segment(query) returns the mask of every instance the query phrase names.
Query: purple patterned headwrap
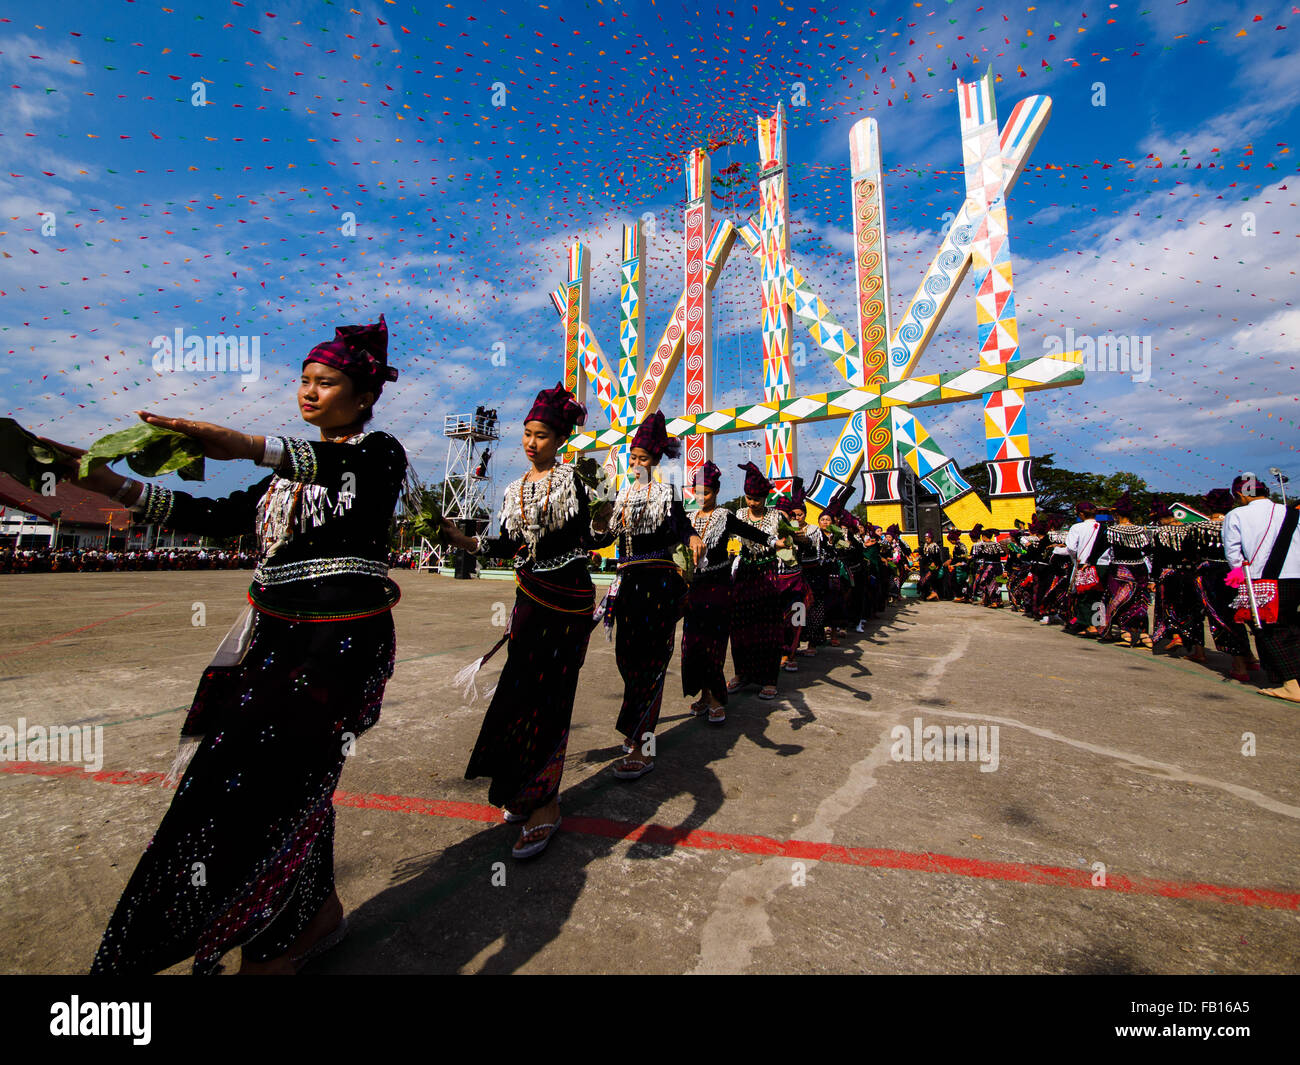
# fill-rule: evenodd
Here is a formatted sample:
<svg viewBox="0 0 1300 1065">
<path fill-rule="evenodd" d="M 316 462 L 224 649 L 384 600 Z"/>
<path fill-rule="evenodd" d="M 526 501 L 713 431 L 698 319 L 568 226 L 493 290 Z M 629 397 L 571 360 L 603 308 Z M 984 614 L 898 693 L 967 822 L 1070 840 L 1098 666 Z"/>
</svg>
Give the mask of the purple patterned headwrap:
<svg viewBox="0 0 1300 1065">
<path fill-rule="evenodd" d="M 395 382 L 398 378 L 398 371 L 387 364 L 388 332 L 384 316 L 382 313 L 378 323 L 367 325 L 337 326 L 333 340 L 319 344 L 310 351 L 302 363 L 316 362 L 330 366 L 346 374 L 363 391 L 372 391 L 378 394 L 386 382 Z"/>
<path fill-rule="evenodd" d="M 629 448 L 639 448 L 646 451 L 656 464 L 665 455 L 672 460 L 680 454 L 680 442 L 667 434 L 664 415 L 661 411 L 656 410 L 643 421 L 632 438 Z"/>
<path fill-rule="evenodd" d="M 576 425 L 585 424 L 587 410 L 574 400 L 573 394 L 563 387 L 562 383 L 558 383 L 554 388 L 541 390 L 537 395 L 524 421 L 540 421 L 554 429 L 561 438 L 566 439 L 571 435 Z"/>
<path fill-rule="evenodd" d="M 701 486 L 712 489 L 715 493 L 719 490 L 721 482 L 721 470 L 710 460 L 704 463 L 694 474 L 694 484 L 697 489 Z"/>
<path fill-rule="evenodd" d="M 771 492 L 772 488 L 771 483 L 751 461 L 737 467 L 746 472 L 743 490 L 745 495 L 750 498 L 766 498 Z"/>
</svg>

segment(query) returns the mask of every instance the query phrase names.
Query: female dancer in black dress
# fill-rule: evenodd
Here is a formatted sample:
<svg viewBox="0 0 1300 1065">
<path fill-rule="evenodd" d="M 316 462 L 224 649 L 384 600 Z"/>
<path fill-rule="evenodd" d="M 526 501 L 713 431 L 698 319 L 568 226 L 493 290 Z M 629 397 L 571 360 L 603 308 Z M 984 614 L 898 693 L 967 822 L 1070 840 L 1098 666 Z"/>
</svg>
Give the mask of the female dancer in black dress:
<svg viewBox="0 0 1300 1065">
<path fill-rule="evenodd" d="M 1204 497 L 1205 510 L 1211 521 L 1200 527 L 1196 540 L 1196 566 L 1194 584 L 1217 650 L 1231 656 L 1232 663 L 1229 675 L 1240 683 L 1251 684 L 1250 671 L 1260 665 L 1251 653 L 1249 634 L 1245 625 L 1236 621 L 1230 604 L 1235 592 L 1224 582 L 1230 568 L 1224 558 L 1221 535 L 1221 521 L 1236 504 L 1229 489 L 1215 488 Z M 1201 656 L 1192 660 L 1205 661 L 1204 650 L 1201 647 Z"/>
<path fill-rule="evenodd" d="M 93 973 L 153 973 L 193 955 L 195 973 L 214 973 L 224 952 L 242 947 L 241 973 L 290 973 L 343 936 L 347 926 L 334 885 L 332 799 L 346 756 L 359 736 L 376 722 L 396 651 L 391 609 L 401 593 L 386 576 L 391 520 L 407 466 L 404 451 L 392 436 L 363 429 L 384 383 L 398 378 L 387 364 L 387 329 L 382 315 L 377 325 L 338 328 L 333 341 L 315 347 L 305 359 L 297 400 L 304 420 L 320 430 L 321 441 L 253 436 L 214 425 L 140 413 L 143 420 L 199 439 L 210 459 L 249 459 L 276 471 L 251 488 L 220 499 L 204 499 L 123 478 L 104 467 L 78 483 L 126 502 L 147 522 L 222 538 L 256 530 L 262 547 L 248 596 L 251 606 L 232 628 L 201 680 L 182 730 L 182 749 L 172 773 L 184 772 L 174 799 L 134 872 L 103 936 Z"/>
<path fill-rule="evenodd" d="M 1130 494 L 1126 492 L 1110 509 L 1113 516 L 1113 528 L 1106 530 L 1112 546 L 1112 563 L 1106 583 L 1105 611 L 1106 623 L 1098 637 L 1099 641 L 1116 643 L 1120 646 L 1153 648 L 1153 642 L 1148 632 L 1148 610 L 1150 602 L 1150 537 L 1144 530 L 1124 531 L 1132 525 L 1133 506 Z"/>
<path fill-rule="evenodd" d="M 523 447 L 531 468 L 505 490 L 498 537 L 467 537 L 445 518 L 441 527 L 451 544 L 485 557 L 513 559 L 518 593 L 505 637 L 477 663 L 481 665 L 508 639 L 507 659 L 466 770 L 466 779 L 490 776 L 489 802 L 503 808 L 506 821 L 525 823 L 511 856 L 529 859 L 544 850 L 560 825 L 559 792 L 577 683 L 593 625 L 594 591 L 587 564 L 590 550 L 596 545 L 586 491 L 573 466 L 556 462 L 557 452 L 587 413 L 561 385 L 539 392 L 524 422 Z M 595 535 L 605 533 L 604 515 L 597 517 Z"/>
<path fill-rule="evenodd" d="M 1155 653 L 1171 653 L 1178 648 L 1184 649 L 1190 661 L 1204 662 L 1204 619 L 1200 600 L 1195 583 L 1196 562 L 1192 542 L 1186 535 L 1187 529 L 1173 514 L 1167 504 L 1157 501 L 1151 507 L 1150 521 L 1155 527 L 1151 548 L 1151 584 L 1153 591 L 1153 630 L 1151 635 Z"/>
<path fill-rule="evenodd" d="M 733 580 L 733 561 L 727 549 L 729 539 L 735 537 L 765 548 L 775 548 L 776 534 L 765 534 L 716 503 L 721 479 L 720 469 L 713 462 L 706 462 L 695 485 L 695 493 L 699 508 L 691 516 L 692 525 L 703 542 L 705 554 L 696 566 L 689 590 L 683 626 L 681 664 L 683 694 L 689 696 L 700 693 L 700 697 L 691 707 L 692 715 L 706 715 L 711 725 L 724 723 L 727 689 L 724 673 L 727 644 L 732 622 Z"/>
<path fill-rule="evenodd" d="M 704 544 L 687 517 L 671 483 L 654 481 L 650 473 L 663 457 L 675 458 L 681 449 L 677 441 L 667 435 L 663 413 L 656 411 L 644 420 L 631 441 L 629 452 L 629 476 L 614 502 L 606 536 L 597 540 L 600 546 L 618 540 L 618 576 L 606 602 L 606 618 L 616 626 L 615 652 L 617 664 L 626 688 L 616 726 L 623 736 L 625 756 L 613 770 L 617 779 L 634 780 L 654 769 L 654 734 L 660 713 L 667 669 L 673 653 L 677 621 L 684 609 L 687 586 L 672 556 L 678 543 L 687 546 L 697 563 L 704 551 Z"/>
<path fill-rule="evenodd" d="M 774 507 L 797 532 L 793 533 L 791 551 L 783 557 L 777 554 L 775 580 L 778 592 L 779 610 L 782 621 L 782 652 L 780 669 L 790 672 L 799 672 L 796 654 L 810 655 L 814 653 L 811 648 L 800 649 L 799 645 L 807 630 L 806 626 L 815 602 L 806 562 L 809 556 L 806 520 L 806 498 L 801 477 L 794 477 L 790 495 L 779 498 Z"/>
<path fill-rule="evenodd" d="M 727 691 L 733 693 L 751 682 L 760 685 L 759 698 L 774 699 L 777 694 L 776 684 L 782 653 L 782 621 L 774 549 L 761 543 L 746 540 L 742 545 L 734 592 L 731 636 L 732 655 L 736 674 L 728 684 Z M 743 492 L 748 506 L 737 516 L 768 538 L 778 537 L 779 512 L 765 505 L 772 485 L 752 462 L 738 467 L 746 472 Z"/>
<path fill-rule="evenodd" d="M 918 574 L 918 597 L 924 600 L 936 601 L 940 598 L 939 590 L 942 574 L 943 551 L 941 545 L 934 540 L 933 532 L 926 530 L 921 547 Z"/>
</svg>

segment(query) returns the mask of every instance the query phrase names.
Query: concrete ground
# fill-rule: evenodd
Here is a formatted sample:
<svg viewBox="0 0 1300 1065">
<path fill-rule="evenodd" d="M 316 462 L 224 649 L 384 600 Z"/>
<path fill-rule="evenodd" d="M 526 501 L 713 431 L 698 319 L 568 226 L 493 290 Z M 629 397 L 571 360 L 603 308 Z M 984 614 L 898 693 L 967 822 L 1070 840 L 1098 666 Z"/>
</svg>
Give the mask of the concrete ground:
<svg viewBox="0 0 1300 1065">
<path fill-rule="evenodd" d="M 1300 970 L 1300 707 L 1263 698 L 1206 667 L 1080 640 L 1003 610 L 912 601 L 783 677 L 778 701 L 734 696 L 724 727 L 688 717 L 675 657 L 667 686 L 656 771 L 633 783 L 613 779 L 620 686 L 611 643 L 594 635 L 578 692 L 562 798 L 565 826 L 539 860 L 520 864 L 507 853 L 518 832 L 486 807 L 487 781 L 462 779 L 484 706 L 466 707 L 448 679 L 495 640 L 514 596 L 511 584 L 395 572 L 405 594 L 395 613 L 400 659 L 378 725 L 362 738 L 340 781 L 336 860 L 340 893 L 352 916 L 351 937 L 309 968 L 315 973 L 634 972 L 1254 973 Z M 122 889 L 171 796 L 135 774 L 166 770 L 197 678 L 242 605 L 247 572 L 206 573 L 54 574 L 0 577 L 0 725 L 102 724 L 105 749 L 102 773 L 38 763 L 0 763 L 0 972 L 83 973 Z M 997 769 L 981 772 L 979 741 L 958 735 L 930 744 L 931 760 L 896 760 L 906 746 L 891 729 L 923 725 L 997 726 Z M 993 767 L 993 731 L 985 731 L 985 766 Z M 207 625 L 190 624 L 201 602 Z"/>
</svg>

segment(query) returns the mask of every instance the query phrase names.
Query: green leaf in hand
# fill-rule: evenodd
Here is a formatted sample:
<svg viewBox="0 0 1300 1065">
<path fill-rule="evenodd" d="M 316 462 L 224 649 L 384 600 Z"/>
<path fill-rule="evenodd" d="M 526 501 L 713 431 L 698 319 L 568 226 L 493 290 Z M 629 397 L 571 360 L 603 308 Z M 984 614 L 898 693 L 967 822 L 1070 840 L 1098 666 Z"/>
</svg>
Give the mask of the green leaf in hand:
<svg viewBox="0 0 1300 1065">
<path fill-rule="evenodd" d="M 682 572 L 685 579 L 690 582 L 693 576 L 694 568 L 694 556 L 690 548 L 679 543 L 674 547 L 672 559 L 675 564 Z"/>
<path fill-rule="evenodd" d="M 70 473 L 59 464 L 75 457 L 70 453 L 45 443 L 12 419 L 2 418 L 0 422 L 0 469 L 34 491 L 42 491 L 48 474 L 54 474 L 56 480 L 67 479 Z"/>
<path fill-rule="evenodd" d="M 601 505 L 612 497 L 612 487 L 605 469 L 602 464 L 589 457 L 583 457 L 574 462 L 574 473 L 583 484 L 587 493 L 587 516 L 589 521 L 599 521 Z"/>
<path fill-rule="evenodd" d="M 80 476 L 84 478 L 96 468 L 125 457 L 131 469 L 142 476 L 153 477 L 172 472 L 187 480 L 202 480 L 204 476 L 203 447 L 198 440 L 175 431 L 147 424 L 142 424 L 104 436 L 94 442 L 81 457 Z"/>
</svg>

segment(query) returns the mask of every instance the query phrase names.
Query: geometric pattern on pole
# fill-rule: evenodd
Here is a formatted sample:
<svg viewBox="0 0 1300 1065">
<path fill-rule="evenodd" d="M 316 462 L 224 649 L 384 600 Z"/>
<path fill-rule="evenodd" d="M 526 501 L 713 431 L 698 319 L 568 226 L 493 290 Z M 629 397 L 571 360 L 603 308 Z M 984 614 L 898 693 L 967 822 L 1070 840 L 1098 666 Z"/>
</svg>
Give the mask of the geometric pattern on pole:
<svg viewBox="0 0 1300 1065">
<path fill-rule="evenodd" d="M 685 297 L 685 409 L 687 413 L 701 413 L 712 406 L 711 288 L 705 283 L 706 269 L 705 237 L 712 230 L 710 212 L 711 171 L 709 154 L 698 148 L 689 153 L 685 165 L 686 192 L 683 289 Z M 712 439 L 706 436 L 692 436 L 685 441 L 683 495 L 686 502 L 694 502 L 696 476 L 712 457 Z"/>
<path fill-rule="evenodd" d="M 992 69 L 973 82 L 957 82 L 965 183 L 968 200 L 975 204 L 975 233 L 971 244 L 972 276 L 975 285 L 979 358 L 988 365 L 1018 358 L 1019 345 L 1004 186 L 1003 161 L 998 136 Z M 984 415 L 987 459 L 994 462 L 1027 458 L 1029 452 L 1027 419 L 1023 394 L 1009 391 L 987 397 Z"/>
<path fill-rule="evenodd" d="M 738 432 L 784 424 L 796 424 L 848 417 L 876 406 L 909 408 L 968 401 L 1011 387 L 1027 391 L 1074 385 L 1083 380 L 1082 355 L 1077 351 L 1016 360 L 996 367 L 974 367 L 856 388 L 849 388 L 696 413 L 685 413 L 666 419 L 666 429 L 671 436 Z M 578 430 L 567 441 L 565 450 L 584 451 L 617 446 L 635 433 L 635 426 L 612 425 L 608 430 Z"/>
<path fill-rule="evenodd" d="M 788 399 L 794 394 L 794 376 L 790 350 L 791 312 L 786 299 L 786 269 L 789 250 L 788 220 L 789 216 L 788 173 L 786 166 L 785 115 L 783 104 L 779 104 L 773 117 L 757 116 L 760 158 L 759 187 L 759 253 L 762 293 L 761 326 L 764 398 L 769 401 Z M 797 463 L 797 438 L 793 424 L 779 424 L 765 430 L 766 475 L 776 493 L 790 492 Z"/>
</svg>

